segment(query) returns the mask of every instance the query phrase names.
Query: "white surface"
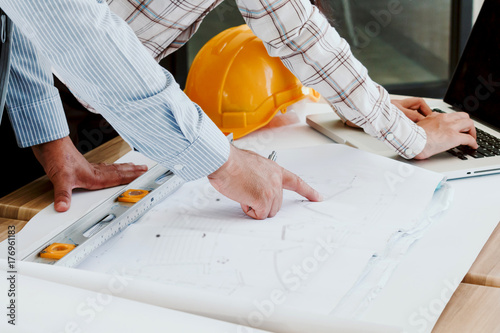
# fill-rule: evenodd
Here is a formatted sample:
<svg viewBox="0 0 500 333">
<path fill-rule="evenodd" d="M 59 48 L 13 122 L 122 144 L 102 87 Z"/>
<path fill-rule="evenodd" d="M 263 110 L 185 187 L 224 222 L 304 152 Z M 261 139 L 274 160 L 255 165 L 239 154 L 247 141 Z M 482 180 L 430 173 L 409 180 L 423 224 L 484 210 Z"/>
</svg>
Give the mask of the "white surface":
<svg viewBox="0 0 500 333">
<path fill-rule="evenodd" d="M 31 327 L 26 332 L 54 332 L 54 330 L 44 330 L 48 326 L 57 327 L 73 319 L 80 324 L 87 317 L 90 308 L 100 307 L 100 311 L 95 311 L 99 316 L 99 320 L 90 323 L 92 327 L 83 332 L 143 332 L 152 327 L 152 332 L 212 332 L 216 331 L 227 332 L 227 328 L 231 328 L 233 333 L 257 333 L 262 331 L 242 326 L 246 322 L 261 319 L 255 304 L 197 291 L 136 279 L 122 278 L 115 272 L 109 275 L 86 271 L 26 262 L 20 262 L 18 268 L 22 275 L 19 283 L 23 283 L 24 294 L 20 298 L 22 306 L 18 312 L 18 319 Z M 319 315 L 308 311 L 299 311 L 292 309 L 281 310 L 262 303 L 259 308 L 266 312 L 267 324 L 275 333 L 301 333 L 305 332 L 324 333 L 333 331 L 347 333 L 394 333 L 402 331 L 389 327 Z M 150 316 L 152 306 L 173 309 L 206 317 L 212 317 L 225 321 L 237 319 L 236 325 L 223 325 L 219 322 L 185 315 L 173 319 L 170 325 L 164 323 L 163 318 L 170 319 L 173 311 L 162 311 L 154 308 Z M 111 299 L 106 295 L 112 295 L 122 306 L 131 306 L 127 311 L 123 311 L 124 318 L 120 317 L 124 324 L 113 325 L 117 312 L 124 308 L 108 307 Z M 3 291 L 6 283 L 1 279 L 0 286 Z M 5 267 L 5 261 L 0 261 L 0 267 Z M 139 317 L 145 323 L 135 323 Z M 33 295 L 32 305 L 27 300 Z M 180 329 L 168 330 L 175 325 Z M 157 323 L 165 327 L 158 330 Z M 130 329 L 120 329 L 130 324 Z M 42 305 L 46 305 L 42 310 L 37 308 Z M 81 314 L 81 310 L 86 310 L 86 315 Z M 203 323 L 203 329 L 196 326 Z M 241 313 L 249 314 L 240 318 Z M 101 327 L 109 329 L 101 331 Z M 51 323 L 46 323 L 48 317 Z M 0 299 L 7 297 L 3 294 Z"/>
<path fill-rule="evenodd" d="M 403 326 L 407 332 L 429 332 L 439 318 L 442 311 L 500 220 L 500 209 L 498 209 L 498 199 L 500 192 L 500 175 L 488 176 L 452 181 L 448 183 L 454 188 L 454 200 L 451 207 L 445 214 L 443 218 L 433 225 L 427 233 L 416 245 L 405 260 L 400 265 L 392 277 L 387 286 L 372 305 L 370 310 L 361 318 L 370 321 L 388 323 Z M 400 300 L 411 299 L 411 304 Z M 420 273 L 426 271 L 425 275 Z"/>
<path fill-rule="evenodd" d="M 260 332 L 264 331 L 246 328 L 242 326 L 215 320 L 127 299 L 118 296 L 126 288 L 129 281 L 116 278 L 112 276 L 102 277 L 104 282 L 102 289 L 94 290 L 88 288 L 88 282 L 81 281 L 80 285 L 72 286 L 62 283 L 53 282 L 44 278 L 43 272 L 33 274 L 33 271 L 52 269 L 56 267 L 35 267 L 40 265 L 29 263 L 19 266 L 20 272 L 25 271 L 40 278 L 20 273 L 17 277 L 18 295 L 16 299 L 17 311 L 17 318 L 15 327 L 6 323 L 4 317 L 0 322 L 0 331 L 5 333 L 22 331 L 29 332 L 90 332 L 94 333 L 107 332 L 211 332 L 215 333 Z M 2 291 L 7 290 L 6 271 L 0 269 L 0 287 Z M 58 278 L 75 279 L 68 269 L 58 271 Z M 3 304 L 7 304 L 7 292 L 2 292 L 0 298 Z M 5 267 L 5 261 L 0 266 Z"/>
</svg>

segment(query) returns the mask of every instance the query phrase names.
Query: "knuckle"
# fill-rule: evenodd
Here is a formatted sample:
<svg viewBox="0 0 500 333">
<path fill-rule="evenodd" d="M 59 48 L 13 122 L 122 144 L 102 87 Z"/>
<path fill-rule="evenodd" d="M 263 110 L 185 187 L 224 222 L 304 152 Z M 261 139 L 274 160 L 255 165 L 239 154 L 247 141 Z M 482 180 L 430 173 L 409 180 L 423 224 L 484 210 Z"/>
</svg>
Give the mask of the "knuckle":
<svg viewBox="0 0 500 333">
<path fill-rule="evenodd" d="M 275 192 L 273 188 L 266 188 L 262 193 L 261 199 L 266 203 L 270 201 L 274 198 L 275 194 Z"/>
<path fill-rule="evenodd" d="M 307 186 L 306 182 L 301 178 L 297 176 L 296 179 L 296 189 L 303 188 Z"/>
<path fill-rule="evenodd" d="M 266 211 L 262 211 L 258 213 L 256 211 L 256 219 L 261 220 L 263 220 L 267 218 L 268 214 Z"/>
<path fill-rule="evenodd" d="M 124 175 L 120 170 L 118 165 L 116 164 L 112 164 L 112 169 L 116 177 L 116 179 L 121 185 L 124 181 Z"/>
<path fill-rule="evenodd" d="M 72 198 L 71 197 L 71 192 L 64 190 L 59 190 L 54 193 L 55 197 L 59 199 L 59 200 L 63 198 L 68 199 Z"/>
<path fill-rule="evenodd" d="M 68 170 L 64 169 L 64 170 L 54 173 L 56 174 L 49 175 L 49 178 L 54 185 L 54 186 L 58 185 L 62 183 L 71 184 L 73 185 L 75 182 L 75 177 L 73 173 Z"/>
</svg>

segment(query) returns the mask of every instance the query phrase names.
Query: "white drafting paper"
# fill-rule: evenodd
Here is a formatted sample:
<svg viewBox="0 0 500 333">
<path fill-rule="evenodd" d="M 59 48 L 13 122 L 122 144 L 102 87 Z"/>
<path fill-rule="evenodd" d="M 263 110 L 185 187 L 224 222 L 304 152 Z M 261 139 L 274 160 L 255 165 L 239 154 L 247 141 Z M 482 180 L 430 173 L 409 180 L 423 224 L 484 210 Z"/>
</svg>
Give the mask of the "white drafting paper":
<svg viewBox="0 0 500 333">
<path fill-rule="evenodd" d="M 29 292 L 26 296 L 37 293 L 38 298 L 32 297 L 28 303 L 23 297 L 22 308 L 23 318 L 29 318 L 29 323 L 35 327 L 40 324 L 36 332 L 44 332 L 39 328 L 48 325 L 58 325 L 76 320 L 85 329 L 89 328 L 86 322 L 88 318 L 90 307 L 98 307 L 101 320 L 91 323 L 97 327 L 84 331 L 99 332 L 109 328 L 109 317 L 115 317 L 116 308 L 106 306 L 117 298 L 135 301 L 131 303 L 124 303 L 136 314 L 128 315 L 128 310 L 121 313 L 126 317 L 123 321 L 123 325 L 132 324 L 127 330 L 122 330 L 120 325 L 114 326 L 108 331 L 139 332 L 130 320 L 140 317 L 147 321 L 163 323 L 164 316 L 168 321 L 171 317 L 168 311 L 162 314 L 155 310 L 149 315 L 150 306 L 142 307 L 136 303 L 175 310 L 237 324 L 229 326 L 236 333 L 262 332 L 257 329 L 249 328 L 246 324 L 251 322 L 255 324 L 264 317 L 261 313 L 262 307 L 267 309 L 265 326 L 268 331 L 279 333 L 300 333 L 304 332 L 327 333 L 331 332 L 356 333 L 402 333 L 400 329 L 383 325 L 332 317 L 327 315 L 319 315 L 309 311 L 298 311 L 292 308 L 271 308 L 268 303 L 257 304 L 233 297 L 219 296 L 199 290 L 177 287 L 149 281 L 124 277 L 117 272 L 106 274 L 27 262 L 17 262 L 17 270 L 22 273 L 19 280 L 28 288 L 22 289 Z M 206 321 L 190 316 L 179 316 L 169 324 L 180 329 L 167 330 L 174 332 L 210 332 L 219 328 L 226 333 L 225 327 L 216 322 Z M 58 317 L 52 315 L 50 324 L 39 320 L 46 321 L 48 311 L 52 310 L 51 304 L 65 304 Z M 76 289 L 90 291 L 95 293 L 85 293 L 84 304 L 74 291 Z M 44 298 L 49 299 L 43 303 L 47 306 L 41 310 L 36 307 Z M 202 330 L 194 328 L 200 323 L 208 326 Z M 7 262 L 0 260 L 0 267 L 6 267 Z M 36 284 L 24 278 L 36 278 Z M 0 287 L 7 283 L 0 279 Z M 275 300 L 278 295 L 274 294 L 271 299 Z M 44 289 L 31 291 L 41 287 Z M 166 324 L 165 328 L 172 327 Z M 68 296 L 71 300 L 66 302 Z M 25 331 L 33 332 L 33 329 Z"/>
<path fill-rule="evenodd" d="M 415 333 L 430 332 L 434 326 L 446 305 L 500 220 L 500 211 L 498 207 L 498 201 L 500 185 L 500 175 L 490 175 L 483 177 L 476 177 L 448 182 L 456 192 L 450 208 L 439 221 L 433 225 L 408 254 L 395 271 L 390 282 L 366 312 L 359 319 L 404 327 L 405 332 Z"/>
<path fill-rule="evenodd" d="M 281 291 L 286 305 L 300 309 L 307 309 L 315 313 L 328 314 L 327 309 L 341 300 L 346 292 L 341 288 L 329 288 L 333 285 L 351 287 L 372 256 L 371 252 L 364 250 L 336 248 L 326 240 L 321 244 L 316 245 L 289 241 L 279 241 L 199 231 L 174 229 L 166 227 L 160 229 L 156 226 L 144 226 L 137 224 L 129 227 L 113 245 L 111 250 L 106 246 L 106 255 L 88 262 L 79 268 L 103 272 L 120 271 L 125 276 L 212 292 L 219 295 L 251 300 L 256 299 L 268 299 L 275 289 Z M 351 267 L 340 274 L 328 274 L 343 267 Z M 120 256 L 116 256 L 115 252 L 120 252 Z"/>
<path fill-rule="evenodd" d="M 55 211 L 52 204 L 33 217 L 20 232 L 16 234 L 18 257 L 22 258 L 36 248 L 36 245 L 43 239 L 49 239 L 56 235 L 93 208 L 97 206 L 102 202 L 112 196 L 117 195 L 122 191 L 125 185 L 111 188 L 94 191 L 77 190 L 73 191 L 71 207 L 67 212 L 59 213 Z M 138 165 L 146 165 L 150 168 L 157 164 L 138 152 L 131 151 L 115 162 L 118 163 L 134 163 Z M 7 254 L 6 247 L 6 241 L 0 242 L 0 258 L 5 259 Z"/>
<path fill-rule="evenodd" d="M 281 211 L 276 217 L 263 221 L 255 221 L 245 216 L 238 205 L 215 192 L 206 179 L 184 185 L 178 192 L 156 207 L 117 237 L 109 241 L 78 267 L 82 269 L 106 273 L 117 271 L 128 277 L 210 292 L 218 296 L 227 296 L 252 302 L 266 300 L 273 291 L 277 290 L 284 295 L 280 306 L 322 314 L 330 314 L 353 286 L 373 258 L 384 254 L 400 234 L 410 232 L 417 226 L 442 176 L 432 172 L 339 145 L 326 145 L 309 148 L 278 151 L 278 163 L 297 174 L 323 194 L 325 202 L 311 203 L 292 192 L 286 191 Z"/>
<path fill-rule="evenodd" d="M 20 274 L 16 275 L 17 282 L 16 309 L 15 326 L 9 325 L 7 321 L 6 310 L 0 323 L 0 332 L 91 332 L 95 333 L 114 332 L 206 332 L 221 333 L 253 332 L 257 333 L 265 331 L 251 329 L 230 323 L 194 315 L 127 299 L 119 297 L 120 291 L 126 288 L 128 281 L 115 278 L 111 276 L 104 278 L 105 283 L 102 289 L 94 291 L 77 286 L 73 286 L 23 274 L 24 266 L 20 264 Z M 2 290 L 8 291 L 7 279 L 8 273 L 4 270 L 0 269 Z M 7 292 L 2 292 L 0 298 L 2 304 L 6 304 L 11 300 L 7 296 Z M 45 270 L 55 267 L 35 267 L 43 265 L 32 264 L 26 270 L 33 269 Z M 63 270 L 57 272 L 67 279 L 73 278 Z"/>
</svg>

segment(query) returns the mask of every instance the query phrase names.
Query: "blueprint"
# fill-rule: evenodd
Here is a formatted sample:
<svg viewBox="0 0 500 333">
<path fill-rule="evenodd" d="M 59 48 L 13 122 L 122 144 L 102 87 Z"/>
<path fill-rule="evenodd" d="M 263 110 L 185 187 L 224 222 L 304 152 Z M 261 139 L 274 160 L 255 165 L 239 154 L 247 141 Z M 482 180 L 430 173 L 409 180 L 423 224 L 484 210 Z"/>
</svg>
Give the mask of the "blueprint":
<svg viewBox="0 0 500 333">
<path fill-rule="evenodd" d="M 256 301 L 274 299 L 273 295 L 280 294 L 278 305 L 321 314 L 334 314 L 338 304 L 349 303 L 352 309 L 359 312 L 359 308 L 346 298 L 351 295 L 361 304 L 368 299 L 352 288 L 369 289 L 382 287 L 397 263 L 403 258 L 406 250 L 418 237 L 399 245 L 417 230 L 421 231 L 427 208 L 443 176 L 435 173 L 340 145 L 325 145 L 309 148 L 278 151 L 278 163 L 301 177 L 323 195 L 325 201 L 318 203 L 310 202 L 290 191 L 285 191 L 282 208 L 276 217 L 262 221 L 253 220 L 245 215 L 238 204 L 221 195 L 204 179 L 186 184 L 174 195 L 155 207 L 137 222 L 94 252 L 79 268 L 102 273 L 119 272 L 126 277 L 208 292 L 216 295 Z M 393 253 L 394 248 L 403 249 L 388 259 L 382 256 Z M 360 279 L 369 274 L 371 279 Z M 347 317 L 353 314 L 341 313 Z"/>
</svg>

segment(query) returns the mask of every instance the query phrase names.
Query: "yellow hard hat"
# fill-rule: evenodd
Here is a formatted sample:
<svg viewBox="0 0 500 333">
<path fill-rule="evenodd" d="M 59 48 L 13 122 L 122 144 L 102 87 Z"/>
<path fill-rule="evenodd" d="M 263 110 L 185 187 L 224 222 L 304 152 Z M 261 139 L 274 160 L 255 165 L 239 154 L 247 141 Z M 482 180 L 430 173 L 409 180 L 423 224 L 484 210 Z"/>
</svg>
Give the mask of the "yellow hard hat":
<svg viewBox="0 0 500 333">
<path fill-rule="evenodd" d="M 199 52 L 193 62 L 187 78 L 185 91 L 192 101 L 198 104 L 224 134 L 233 133 L 235 139 L 239 138 L 268 124 L 278 111 L 285 113 L 288 106 L 308 96 L 316 102 L 321 95 L 312 89 L 304 87 L 301 83 L 282 63 L 280 59 L 269 56 L 261 40 L 254 35 L 247 25 L 242 25 L 224 31 L 211 39 Z"/>
</svg>

